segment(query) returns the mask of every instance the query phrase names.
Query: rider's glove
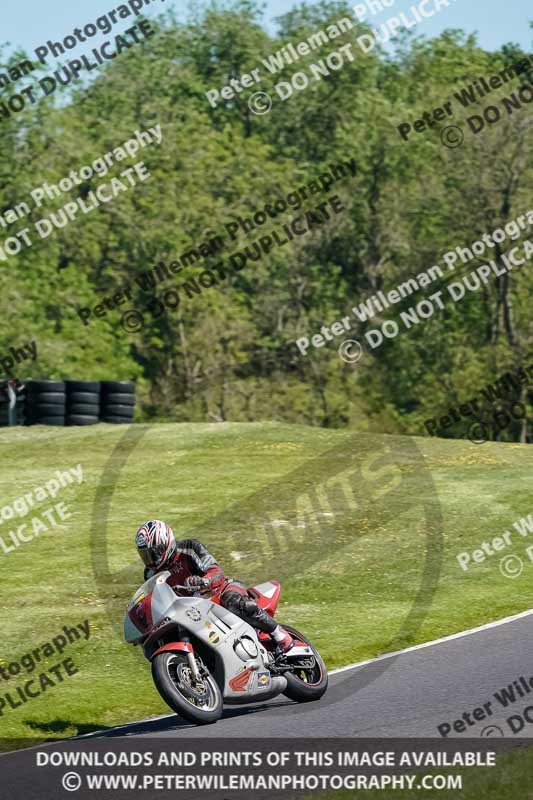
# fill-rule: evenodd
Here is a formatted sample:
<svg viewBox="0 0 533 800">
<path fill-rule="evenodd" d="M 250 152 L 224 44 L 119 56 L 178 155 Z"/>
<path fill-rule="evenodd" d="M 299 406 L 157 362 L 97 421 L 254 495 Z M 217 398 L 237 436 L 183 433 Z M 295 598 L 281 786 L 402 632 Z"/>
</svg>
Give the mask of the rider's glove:
<svg viewBox="0 0 533 800">
<path fill-rule="evenodd" d="M 188 577 L 185 581 L 185 587 L 192 589 L 207 589 L 211 585 L 211 581 L 209 579 L 199 576 L 192 575 Z"/>
</svg>

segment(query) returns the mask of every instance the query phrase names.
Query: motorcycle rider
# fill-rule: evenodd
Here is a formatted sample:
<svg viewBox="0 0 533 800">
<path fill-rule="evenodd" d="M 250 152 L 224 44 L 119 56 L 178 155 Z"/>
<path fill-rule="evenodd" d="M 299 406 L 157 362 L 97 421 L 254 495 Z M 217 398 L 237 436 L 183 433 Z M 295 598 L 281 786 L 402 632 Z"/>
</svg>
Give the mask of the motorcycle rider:
<svg viewBox="0 0 533 800">
<path fill-rule="evenodd" d="M 168 569 L 172 573 L 168 580 L 170 586 L 181 584 L 192 590 L 205 592 L 223 589 L 220 598 L 220 604 L 259 630 L 268 633 L 272 638 L 279 652 L 287 652 L 294 643 L 290 634 L 282 629 L 265 610 L 260 608 L 249 594 L 246 586 L 239 581 L 227 578 L 216 560 L 200 541 L 196 539 L 177 540 L 170 526 L 160 520 L 151 520 L 142 524 L 136 532 L 135 541 L 137 550 L 145 566 L 144 575 L 145 580 L 157 573 Z"/>
</svg>

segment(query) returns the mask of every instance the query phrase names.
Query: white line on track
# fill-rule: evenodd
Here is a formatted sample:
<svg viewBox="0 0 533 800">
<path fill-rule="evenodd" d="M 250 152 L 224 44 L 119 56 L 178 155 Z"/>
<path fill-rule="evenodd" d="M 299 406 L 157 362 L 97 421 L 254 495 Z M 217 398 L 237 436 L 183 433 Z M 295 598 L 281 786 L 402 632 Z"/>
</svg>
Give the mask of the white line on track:
<svg viewBox="0 0 533 800">
<path fill-rule="evenodd" d="M 329 675 L 333 675 L 364 666 L 368 664 L 377 662 L 421 649 L 438 645 L 445 642 L 477 633 L 515 621 L 533 614 L 533 609 L 511 616 L 451 635 L 396 651 L 329 671 Z M 107 730 L 115 731 L 130 727 L 144 722 L 148 722 L 175 716 L 174 714 L 170 714 L 138 721 L 115 727 Z M 77 738 L 86 738 L 95 736 L 106 731 L 98 731 L 76 737 Z"/>
<path fill-rule="evenodd" d="M 515 621 L 533 614 L 533 609 L 511 616 L 451 635 L 396 651 L 372 658 L 330 671 L 328 675 L 332 675 L 391 658 L 407 653 L 441 644 L 442 643 L 477 633 Z"/>
</svg>

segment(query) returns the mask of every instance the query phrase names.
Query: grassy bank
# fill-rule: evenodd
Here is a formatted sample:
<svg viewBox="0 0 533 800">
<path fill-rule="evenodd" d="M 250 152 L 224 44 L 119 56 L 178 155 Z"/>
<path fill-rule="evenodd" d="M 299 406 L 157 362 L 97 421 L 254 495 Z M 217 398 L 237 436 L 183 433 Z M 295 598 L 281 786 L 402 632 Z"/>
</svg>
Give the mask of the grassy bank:
<svg viewBox="0 0 533 800">
<path fill-rule="evenodd" d="M 515 581 L 501 575 L 495 556 L 463 573 L 455 556 L 504 531 L 532 510 L 528 482 L 533 462 L 531 447 L 488 443 L 478 447 L 459 441 L 376 436 L 274 424 L 200 424 L 132 426 L 126 440 L 124 426 L 60 429 L 42 428 L 3 430 L 0 439 L 6 457 L 0 463 L 1 507 L 50 480 L 56 473 L 82 464 L 84 481 L 61 488 L 55 499 L 39 502 L 26 517 L 1 522 L 0 535 L 8 543 L 8 531 L 38 515 L 62 501 L 72 516 L 7 553 L 0 549 L 2 625 L 0 667 L 14 661 L 58 635 L 64 625 L 72 627 L 89 620 L 90 636 L 67 645 L 60 657 L 56 651 L 33 671 L 0 681 L 0 693 L 13 692 L 39 673 L 69 657 L 78 671 L 17 708 L 4 707 L 0 722 L 3 737 L 35 738 L 68 736 L 168 712 L 152 685 L 148 664 L 121 641 L 121 621 L 128 598 L 142 581 L 142 568 L 132 545 L 137 524 L 154 516 L 167 520 L 179 536 L 197 535 L 214 551 L 227 573 L 251 583 L 274 577 L 283 581 L 280 618 L 307 632 L 323 653 L 330 668 L 376 655 L 388 648 L 429 640 L 529 608 L 529 568 Z M 417 610 L 409 626 L 401 625 L 412 609 Z"/>
</svg>

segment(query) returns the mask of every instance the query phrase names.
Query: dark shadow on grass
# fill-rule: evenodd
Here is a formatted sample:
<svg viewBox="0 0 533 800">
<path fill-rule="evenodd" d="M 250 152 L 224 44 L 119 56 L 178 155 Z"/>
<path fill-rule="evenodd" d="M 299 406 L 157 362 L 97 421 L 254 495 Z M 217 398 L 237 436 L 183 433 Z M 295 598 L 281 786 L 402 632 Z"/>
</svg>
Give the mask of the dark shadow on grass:
<svg viewBox="0 0 533 800">
<path fill-rule="evenodd" d="M 47 733 L 53 734 L 62 733 L 72 728 L 77 729 L 76 737 L 100 730 L 108 730 L 109 728 L 105 726 L 87 723 L 77 723 L 71 720 L 65 720 L 59 719 L 48 723 L 44 723 L 27 720 L 23 723 L 33 730 L 39 731 L 46 734 Z M 66 738 L 72 738 L 71 734 Z"/>
<path fill-rule="evenodd" d="M 25 720 L 23 724 L 27 725 L 31 730 L 35 732 L 35 736 L 19 737 L 4 737 L 0 738 L 0 753 L 7 753 L 22 749 L 41 745 L 53 742 L 65 741 L 74 737 L 92 733 L 98 731 L 102 731 L 111 730 L 111 728 L 101 725 L 86 723 L 77 723 L 71 720 L 65 720 L 59 719 L 48 723 L 44 723 L 32 720 Z M 78 730 L 76 734 L 60 735 L 72 729 Z"/>
</svg>

